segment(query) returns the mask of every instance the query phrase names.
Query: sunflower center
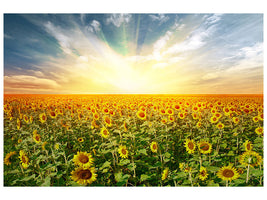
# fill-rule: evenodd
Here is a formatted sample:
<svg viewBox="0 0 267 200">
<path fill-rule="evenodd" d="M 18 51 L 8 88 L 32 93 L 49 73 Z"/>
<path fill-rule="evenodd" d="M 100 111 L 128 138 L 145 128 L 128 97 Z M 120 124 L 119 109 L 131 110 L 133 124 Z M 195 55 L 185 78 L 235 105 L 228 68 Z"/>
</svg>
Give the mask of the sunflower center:
<svg viewBox="0 0 267 200">
<path fill-rule="evenodd" d="M 139 115 L 141 118 L 145 117 L 145 115 L 142 111 Z"/>
<path fill-rule="evenodd" d="M 83 163 L 87 163 L 89 160 L 89 158 L 87 156 L 83 155 L 82 155 L 79 157 L 79 161 Z"/>
<path fill-rule="evenodd" d="M 38 142 L 40 138 L 37 134 L 35 138 Z"/>
<path fill-rule="evenodd" d="M 47 119 L 46 118 L 43 114 L 42 119 L 43 120 Z"/>
<path fill-rule="evenodd" d="M 122 154 L 126 155 L 127 152 L 126 149 L 123 149 L 121 150 Z"/>
<path fill-rule="evenodd" d="M 55 112 L 51 112 L 51 116 L 55 116 Z"/>
<path fill-rule="evenodd" d="M 107 118 L 105 119 L 106 123 L 110 124 L 110 120 L 111 119 Z"/>
<path fill-rule="evenodd" d="M 204 170 L 203 170 L 200 172 L 201 176 L 205 176 L 206 175 L 206 171 Z"/>
<path fill-rule="evenodd" d="M 25 156 L 21 156 L 23 157 L 21 158 L 23 163 L 26 163 L 26 159 Z"/>
<path fill-rule="evenodd" d="M 191 150 L 195 149 L 194 148 L 194 146 L 193 142 L 189 142 L 188 144 L 188 148 Z"/>
<path fill-rule="evenodd" d="M 233 177 L 234 176 L 234 172 L 232 170 L 226 169 L 223 171 L 223 176 L 226 177 Z"/>
<path fill-rule="evenodd" d="M 90 179 L 92 176 L 92 174 L 90 170 L 82 170 L 77 173 L 77 174 L 80 179 Z"/>
<path fill-rule="evenodd" d="M 152 147 L 154 148 L 152 149 L 157 149 L 157 145 L 155 144 L 154 143 Z"/>
<path fill-rule="evenodd" d="M 247 146 L 247 150 L 250 150 L 251 148 L 251 146 L 248 142 Z"/>
<path fill-rule="evenodd" d="M 206 143 L 204 143 L 200 145 L 200 148 L 205 151 L 209 150 L 209 145 Z"/>
<path fill-rule="evenodd" d="M 103 134 L 106 135 L 108 134 L 106 129 L 105 131 L 104 129 Z"/>
</svg>

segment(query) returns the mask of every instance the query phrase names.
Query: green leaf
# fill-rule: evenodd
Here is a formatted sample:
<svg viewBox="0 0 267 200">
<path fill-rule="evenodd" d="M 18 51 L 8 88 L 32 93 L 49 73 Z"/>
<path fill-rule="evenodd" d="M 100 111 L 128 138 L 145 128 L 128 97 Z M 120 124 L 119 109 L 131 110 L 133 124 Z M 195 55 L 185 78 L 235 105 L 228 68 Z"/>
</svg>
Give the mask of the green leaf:
<svg viewBox="0 0 267 200">
<path fill-rule="evenodd" d="M 227 155 L 230 156 L 234 156 L 235 155 L 233 151 L 229 151 Z"/>
<path fill-rule="evenodd" d="M 220 168 L 215 166 L 207 166 L 207 170 L 213 173 L 218 171 Z"/>
<path fill-rule="evenodd" d="M 148 155 L 146 149 L 142 149 L 138 151 L 138 153 L 146 155 Z"/>
<path fill-rule="evenodd" d="M 150 176 L 145 174 L 142 174 L 140 178 L 140 182 L 142 182 L 146 180 L 150 179 Z"/>
<path fill-rule="evenodd" d="M 220 147 L 224 149 L 228 146 L 227 145 L 226 143 L 223 143 L 219 146 L 222 146 Z"/>
<path fill-rule="evenodd" d="M 99 170 L 101 170 L 105 168 L 110 167 L 111 163 L 112 162 L 106 161 L 100 168 Z"/>
<path fill-rule="evenodd" d="M 35 174 L 32 175 L 27 177 L 26 177 L 20 180 L 23 181 L 28 181 L 35 178 Z"/>
<path fill-rule="evenodd" d="M 128 159 L 124 160 L 121 160 L 119 164 L 119 165 L 124 166 L 122 165 L 126 165 L 130 163 L 130 160 Z"/>
<path fill-rule="evenodd" d="M 263 170 L 255 169 L 251 169 L 250 174 L 255 177 L 258 177 L 263 176 Z"/>
<path fill-rule="evenodd" d="M 51 178 L 51 176 L 48 176 L 46 177 L 44 183 L 40 186 L 50 186 Z"/>
<path fill-rule="evenodd" d="M 170 158 L 171 156 L 172 155 L 168 152 L 167 152 L 164 154 L 166 158 Z"/>
<path fill-rule="evenodd" d="M 127 168 L 132 171 L 136 168 L 136 164 L 134 163 L 130 163 Z"/>
<path fill-rule="evenodd" d="M 212 180 L 208 182 L 208 186 L 217 187 L 220 185 L 218 183 L 214 183 L 214 181 Z"/>
</svg>

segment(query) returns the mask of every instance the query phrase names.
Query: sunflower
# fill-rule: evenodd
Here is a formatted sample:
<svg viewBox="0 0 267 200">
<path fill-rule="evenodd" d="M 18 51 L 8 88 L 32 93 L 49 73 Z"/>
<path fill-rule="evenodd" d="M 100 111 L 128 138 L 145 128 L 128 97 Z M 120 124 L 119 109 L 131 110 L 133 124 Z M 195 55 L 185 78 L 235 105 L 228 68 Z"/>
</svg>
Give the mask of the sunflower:
<svg viewBox="0 0 267 200">
<path fill-rule="evenodd" d="M 255 116 L 254 118 L 253 116 L 253 121 L 256 122 L 257 122 L 261 119 L 257 116 Z"/>
<path fill-rule="evenodd" d="M 102 113 L 109 114 L 109 109 L 105 107 L 102 109 L 102 112 L 104 112 Z"/>
<path fill-rule="evenodd" d="M 245 148 L 245 151 L 251 151 L 253 146 L 253 145 L 249 140 L 245 140 L 247 141 L 243 144 Z"/>
<path fill-rule="evenodd" d="M 169 115 L 169 117 L 168 117 L 170 122 L 174 122 L 175 119 L 173 115 Z"/>
<path fill-rule="evenodd" d="M 167 112 L 168 115 L 173 115 L 174 113 L 174 111 L 170 108 L 168 108 L 166 112 Z"/>
<path fill-rule="evenodd" d="M 158 148 L 158 146 L 157 142 L 155 142 L 153 141 L 150 146 L 152 152 L 155 152 L 153 153 L 157 152 Z"/>
<path fill-rule="evenodd" d="M 34 135 L 33 133 L 33 139 L 37 144 L 41 142 L 41 136 L 39 134 L 35 133 Z"/>
<path fill-rule="evenodd" d="M 23 115 L 23 120 L 27 123 L 29 123 L 29 119 L 27 115 Z"/>
<path fill-rule="evenodd" d="M 212 145 L 208 142 L 204 142 L 206 141 L 202 142 L 199 142 L 198 144 L 198 148 L 201 153 L 206 154 L 211 153 L 212 149 Z"/>
<path fill-rule="evenodd" d="M 54 119 L 55 118 L 57 117 L 57 113 L 54 111 L 50 111 L 49 113 L 50 117 Z"/>
<path fill-rule="evenodd" d="M 128 158 L 128 149 L 127 151 L 126 146 L 120 146 L 118 150 L 119 153 L 121 158 Z"/>
<path fill-rule="evenodd" d="M 18 144 L 22 142 L 22 139 L 18 139 Z"/>
<path fill-rule="evenodd" d="M 6 155 L 4 159 L 4 164 L 9 165 L 11 165 L 11 161 L 10 160 L 11 156 L 15 155 L 17 153 L 14 151 L 12 152 L 11 152 L 7 154 Z"/>
<path fill-rule="evenodd" d="M 183 163 L 179 163 L 179 169 L 182 170 L 184 169 L 185 164 Z"/>
<path fill-rule="evenodd" d="M 20 154 L 19 158 L 20 158 L 22 166 L 24 169 L 27 169 L 29 164 L 29 159 L 26 154 L 23 150 L 20 150 L 19 154 Z"/>
<path fill-rule="evenodd" d="M 17 129 L 19 130 L 21 127 L 21 122 L 19 118 L 17 120 Z"/>
<path fill-rule="evenodd" d="M 219 123 L 216 125 L 218 129 L 223 129 L 224 128 L 224 124 L 220 122 L 221 123 Z"/>
<path fill-rule="evenodd" d="M 75 154 L 73 160 L 74 164 L 79 166 L 90 167 L 93 163 L 94 160 L 91 154 L 86 152 L 77 152 L 76 156 Z"/>
<path fill-rule="evenodd" d="M 198 113 L 192 113 L 193 120 L 194 119 L 199 119 L 199 117 Z"/>
<path fill-rule="evenodd" d="M 186 116 L 186 114 L 182 112 L 181 111 L 178 115 L 180 119 L 184 119 Z"/>
<path fill-rule="evenodd" d="M 232 118 L 234 123 L 237 124 L 239 123 L 239 118 L 238 117 L 234 117 Z"/>
<path fill-rule="evenodd" d="M 110 134 L 108 130 L 104 127 L 103 126 L 100 133 L 102 137 L 107 138 Z"/>
<path fill-rule="evenodd" d="M 82 138 L 78 138 L 78 140 L 77 138 L 78 142 L 82 143 L 83 141 L 84 143 L 84 139 Z"/>
<path fill-rule="evenodd" d="M 31 124 L 33 121 L 33 116 L 30 116 L 29 120 Z"/>
<path fill-rule="evenodd" d="M 187 172 L 188 173 L 192 171 L 192 167 L 189 167 L 188 165 L 184 167 L 184 172 Z"/>
<path fill-rule="evenodd" d="M 260 156 L 257 152 L 253 151 L 247 151 L 243 153 L 240 157 L 239 161 L 241 164 L 246 166 L 249 165 L 253 167 L 257 166 L 261 164 L 263 160 L 262 156 Z"/>
<path fill-rule="evenodd" d="M 200 128 L 202 124 L 200 120 L 199 123 L 198 121 L 196 125 L 199 129 Z"/>
<path fill-rule="evenodd" d="M 138 118 L 142 120 L 146 120 L 146 112 L 145 112 L 141 110 L 139 110 L 136 115 L 137 115 Z"/>
<path fill-rule="evenodd" d="M 41 113 L 40 115 L 39 113 L 39 118 L 41 122 L 42 123 L 46 122 L 47 118 L 46 114 L 45 113 Z"/>
<path fill-rule="evenodd" d="M 184 144 L 185 148 L 186 146 L 186 151 L 190 154 L 194 153 L 194 151 L 196 147 L 195 142 L 193 140 L 187 139 L 186 140 Z"/>
<path fill-rule="evenodd" d="M 263 135 L 264 129 L 263 131 L 263 127 L 259 127 L 255 129 L 255 132 L 259 135 Z"/>
<path fill-rule="evenodd" d="M 98 120 L 99 118 L 99 114 L 98 113 L 94 113 L 93 116 L 95 120 Z"/>
<path fill-rule="evenodd" d="M 220 118 L 217 118 L 214 114 L 210 119 L 211 123 L 217 123 L 219 119 Z"/>
<path fill-rule="evenodd" d="M 127 124 L 125 121 L 123 125 L 124 127 L 124 131 L 127 132 L 128 131 Z"/>
<path fill-rule="evenodd" d="M 199 177 L 203 182 L 208 176 L 207 169 L 205 167 L 201 166 L 199 173 Z"/>
<path fill-rule="evenodd" d="M 45 142 L 47 141 L 43 142 L 42 146 L 42 150 L 46 150 L 45 145 L 46 147 L 47 142 Z"/>
<path fill-rule="evenodd" d="M 169 169 L 167 168 L 165 168 L 162 173 L 162 178 L 160 179 L 164 180 L 168 177 L 169 171 Z"/>
<path fill-rule="evenodd" d="M 237 172 L 236 168 L 229 165 L 230 166 L 225 166 L 221 168 L 220 169 L 217 173 L 217 176 L 223 180 L 227 181 L 231 181 L 237 179 L 239 177 L 239 173 Z"/>
<path fill-rule="evenodd" d="M 54 149 L 57 150 L 59 149 L 60 145 L 60 143 L 56 143 L 54 146 Z"/>
<path fill-rule="evenodd" d="M 85 185 L 90 184 L 95 181 L 96 181 L 97 173 L 96 175 L 95 168 L 93 167 L 84 167 L 80 166 L 76 168 L 75 169 L 75 170 L 71 172 L 71 178 L 76 182 L 79 184 Z"/>
<path fill-rule="evenodd" d="M 163 124 L 166 124 L 168 120 L 166 119 L 168 118 L 162 118 L 161 121 Z"/>
<path fill-rule="evenodd" d="M 110 116 L 105 116 L 104 118 L 105 124 L 109 127 L 113 126 L 112 125 L 112 122 L 110 118 L 108 117 Z"/>
</svg>

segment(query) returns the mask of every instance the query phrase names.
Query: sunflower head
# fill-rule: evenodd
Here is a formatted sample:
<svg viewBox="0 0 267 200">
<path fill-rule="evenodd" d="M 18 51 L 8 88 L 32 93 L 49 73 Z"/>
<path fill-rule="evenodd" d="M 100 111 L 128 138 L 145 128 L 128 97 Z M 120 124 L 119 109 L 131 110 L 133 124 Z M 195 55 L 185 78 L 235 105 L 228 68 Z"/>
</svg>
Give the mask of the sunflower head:
<svg viewBox="0 0 267 200">
<path fill-rule="evenodd" d="M 80 141 L 80 143 L 84 142 L 84 139 L 81 137 L 77 139 L 79 143 Z"/>
<path fill-rule="evenodd" d="M 196 146 L 195 142 L 193 141 L 195 140 L 186 139 L 185 143 L 184 144 L 185 148 L 186 146 L 186 150 L 189 154 L 193 154 L 195 150 Z"/>
<path fill-rule="evenodd" d="M 155 151 L 156 153 L 158 149 L 158 145 L 157 142 L 153 141 L 150 146 L 151 151 L 155 153 Z"/>
<path fill-rule="evenodd" d="M 223 129 L 224 128 L 224 124 L 220 122 L 221 123 L 219 123 L 216 125 L 218 129 Z"/>
<path fill-rule="evenodd" d="M 11 165 L 11 161 L 10 160 L 11 156 L 15 155 L 17 153 L 14 151 L 12 152 L 11 152 L 7 154 L 6 155 L 4 159 L 4 164 L 9 165 Z"/>
<path fill-rule="evenodd" d="M 212 149 L 212 145 L 208 142 L 203 141 L 198 143 L 198 148 L 201 153 L 206 154 L 211 153 Z"/>
<path fill-rule="evenodd" d="M 169 169 L 167 168 L 165 168 L 162 173 L 162 178 L 160 179 L 164 180 L 168 177 L 169 171 Z"/>
<path fill-rule="evenodd" d="M 95 181 L 96 181 L 97 173 L 96 175 L 95 168 L 93 167 L 84 166 L 80 166 L 75 169 L 75 170 L 71 172 L 71 178 L 76 182 L 79 184 L 85 185 L 90 184 Z"/>
<path fill-rule="evenodd" d="M 128 158 L 128 151 L 126 147 L 127 146 L 120 146 L 118 150 L 119 153 L 121 158 Z"/>
<path fill-rule="evenodd" d="M 26 154 L 23 150 L 20 150 L 19 154 L 20 154 L 19 158 L 20 158 L 21 161 L 20 161 L 22 165 L 23 168 L 26 169 L 28 168 L 29 163 L 29 159 Z"/>
<path fill-rule="evenodd" d="M 76 156 L 75 154 L 73 160 L 73 161 L 75 165 L 89 167 L 92 165 L 94 160 L 91 154 L 86 152 L 77 152 Z"/>
<path fill-rule="evenodd" d="M 39 118 L 41 122 L 42 123 L 46 122 L 47 118 L 47 117 L 45 113 L 41 113 L 39 116 Z"/>
<path fill-rule="evenodd" d="M 214 115 L 210 118 L 211 123 L 217 123 L 219 119 L 219 118 Z"/>
<path fill-rule="evenodd" d="M 100 133 L 103 138 L 105 138 L 109 137 L 110 134 L 108 130 L 104 127 L 102 128 Z"/>
<path fill-rule="evenodd" d="M 207 169 L 205 167 L 201 166 L 199 173 L 199 177 L 203 182 L 208 176 Z"/>
<path fill-rule="evenodd" d="M 105 116 L 104 119 L 105 124 L 109 127 L 113 126 L 112 125 L 112 122 L 110 118 L 108 117 L 110 116 Z"/>
<path fill-rule="evenodd" d="M 227 181 L 231 181 L 237 179 L 239 177 L 239 173 L 237 172 L 236 168 L 233 167 L 229 165 L 230 166 L 225 166 L 221 168 L 220 169 L 217 173 L 217 176 L 223 180 Z"/>
<path fill-rule="evenodd" d="M 136 115 L 137 115 L 138 118 L 142 120 L 146 120 L 146 112 L 141 110 L 139 110 Z"/>
<path fill-rule="evenodd" d="M 255 129 L 255 132 L 259 135 L 263 135 L 264 129 L 263 131 L 263 127 L 259 127 Z"/>
<path fill-rule="evenodd" d="M 260 156 L 257 152 L 253 151 L 247 151 L 243 153 L 240 157 L 239 161 L 241 164 L 246 166 L 249 165 L 252 167 L 253 167 L 257 166 L 261 164 L 263 160 L 262 156 Z"/>
<path fill-rule="evenodd" d="M 41 136 L 40 135 L 36 133 L 37 134 L 33 134 L 33 139 L 37 144 L 41 142 Z"/>
<path fill-rule="evenodd" d="M 253 145 L 249 140 L 245 140 L 247 141 L 243 144 L 245 148 L 245 151 L 251 151 L 253 147 Z"/>
</svg>

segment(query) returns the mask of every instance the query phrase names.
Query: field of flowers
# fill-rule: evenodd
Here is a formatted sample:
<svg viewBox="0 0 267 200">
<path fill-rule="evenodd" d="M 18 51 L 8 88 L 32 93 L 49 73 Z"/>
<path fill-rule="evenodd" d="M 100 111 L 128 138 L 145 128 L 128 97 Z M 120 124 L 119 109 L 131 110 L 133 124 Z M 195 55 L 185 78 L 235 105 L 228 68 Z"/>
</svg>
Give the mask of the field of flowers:
<svg viewBox="0 0 267 200">
<path fill-rule="evenodd" d="M 209 95 L 205 96 L 191 95 L 186 96 L 172 95 L 4 95 L 4 186 L 152 186 L 263 186 L 263 96 L 221 95 Z"/>
</svg>

